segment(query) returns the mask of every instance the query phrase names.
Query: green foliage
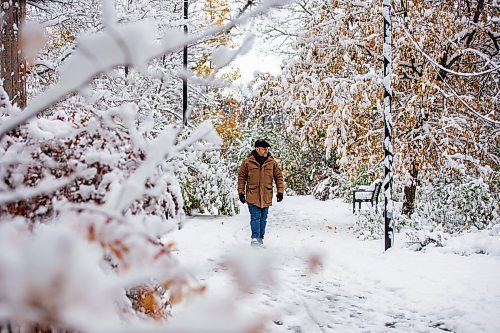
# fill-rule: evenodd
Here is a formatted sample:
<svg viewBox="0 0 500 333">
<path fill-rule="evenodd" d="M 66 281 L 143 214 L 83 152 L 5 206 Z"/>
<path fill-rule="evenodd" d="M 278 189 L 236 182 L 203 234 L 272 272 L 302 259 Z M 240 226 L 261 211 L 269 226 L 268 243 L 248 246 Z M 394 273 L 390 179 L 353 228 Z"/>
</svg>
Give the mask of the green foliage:
<svg viewBox="0 0 500 333">
<path fill-rule="evenodd" d="M 400 215 L 397 220 L 398 228 L 404 228 L 408 227 L 420 229 L 427 228 L 431 230 L 439 229 L 446 233 L 455 234 L 470 230 L 480 230 L 484 229 L 490 225 L 498 223 L 498 203 L 488 185 L 480 178 L 477 179 L 467 176 L 461 178 L 457 177 L 452 178 L 440 177 L 429 183 L 419 187 L 417 194 L 415 212 L 410 219 Z"/>
<path fill-rule="evenodd" d="M 254 148 L 254 142 L 258 139 L 262 138 L 269 142 L 271 146 L 270 152 L 274 158 L 278 160 L 282 169 L 287 192 L 297 193 L 298 182 L 298 178 L 302 177 L 301 182 L 307 184 L 308 180 L 306 179 L 307 175 L 302 173 L 298 146 L 293 142 L 282 132 L 275 130 L 272 126 L 256 122 L 250 122 L 243 132 L 243 139 L 233 143 L 224 156 L 227 159 L 232 161 L 231 168 L 231 173 L 236 174 L 241 163 Z"/>
<path fill-rule="evenodd" d="M 187 214 L 191 215 L 194 213 L 217 215 L 234 215 L 239 213 L 239 207 L 236 195 L 236 185 L 235 173 L 231 172 L 229 164 L 226 159 L 221 156 L 219 151 L 212 151 L 208 152 L 191 152 L 183 155 L 176 171 L 178 177 L 181 185 L 181 189 L 184 202 L 184 208 Z"/>
<path fill-rule="evenodd" d="M 282 131 L 270 124 L 266 125 L 259 125 L 253 127 L 245 133 L 245 142 L 242 146 L 247 147 L 243 152 L 247 154 L 252 150 L 255 139 L 260 138 L 265 138 L 271 145 L 271 153 L 280 163 L 283 173 L 287 192 L 300 195 L 310 194 L 313 188 L 333 170 L 336 159 L 333 153 L 327 159 L 323 149 L 319 147 L 308 148 L 303 146 L 292 137 L 288 136 L 285 131 Z"/>
<path fill-rule="evenodd" d="M 465 176 L 461 177 L 439 176 L 431 182 L 420 184 L 417 191 L 415 211 L 411 217 L 401 214 L 402 202 L 394 201 L 394 230 L 397 233 L 401 232 L 405 235 L 407 248 L 420 252 L 428 247 L 443 247 L 452 236 L 484 229 L 500 230 L 499 208 L 494 193 L 488 185 L 481 179 Z M 356 220 L 353 230 L 359 239 L 379 239 L 383 237 L 384 230 L 383 207 L 383 201 L 379 200 L 378 212 L 373 208 L 356 213 Z M 354 187 L 352 182 L 345 181 L 339 192 L 345 191 L 347 202 L 352 202 L 352 193 L 348 190 Z M 401 182 L 396 181 L 394 187 L 394 197 L 398 197 L 398 192 L 402 191 L 403 187 Z"/>
<path fill-rule="evenodd" d="M 496 169 L 492 174 L 489 182 L 488 183 L 490 187 L 490 192 L 494 195 L 494 199 L 498 202 L 500 202 L 500 165 L 497 171 Z"/>
<path fill-rule="evenodd" d="M 346 202 L 352 202 L 352 192 L 362 185 L 370 185 L 374 180 L 373 176 L 365 165 L 362 165 L 355 173 L 353 176 L 348 177 L 344 174 L 336 175 L 336 179 L 335 183 L 338 185 L 333 189 L 334 197 L 342 198 Z"/>
</svg>

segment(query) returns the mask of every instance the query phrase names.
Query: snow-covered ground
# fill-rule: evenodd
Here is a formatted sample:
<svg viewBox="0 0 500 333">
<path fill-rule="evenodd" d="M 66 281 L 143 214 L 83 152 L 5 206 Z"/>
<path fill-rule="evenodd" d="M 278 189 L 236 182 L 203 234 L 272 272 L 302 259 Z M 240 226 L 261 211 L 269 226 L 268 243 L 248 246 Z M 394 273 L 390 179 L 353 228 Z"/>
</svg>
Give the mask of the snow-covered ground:
<svg viewBox="0 0 500 333">
<path fill-rule="evenodd" d="M 461 256 L 438 251 L 414 252 L 404 248 L 396 236 L 396 247 L 384 253 L 382 241 L 359 241 L 352 233 L 353 216 L 350 205 L 337 201 L 320 202 L 310 197 L 288 197 L 281 203 L 274 203 L 270 210 L 264 249 L 250 249 L 249 215 L 246 206 L 242 206 L 242 213 L 234 217 L 198 217 L 189 219 L 182 230 L 168 237 L 177 243 L 177 254 L 183 264 L 187 265 L 196 278 L 207 285 L 207 292 L 200 298 L 227 300 L 232 298 L 234 308 L 226 310 L 249 321 L 254 320 L 257 329 L 261 323 L 266 332 L 500 332 L 500 257 L 485 255 Z M 173 307 L 174 322 L 177 313 L 182 316 L 182 305 Z M 213 330 L 200 328 L 200 332 Z"/>
</svg>

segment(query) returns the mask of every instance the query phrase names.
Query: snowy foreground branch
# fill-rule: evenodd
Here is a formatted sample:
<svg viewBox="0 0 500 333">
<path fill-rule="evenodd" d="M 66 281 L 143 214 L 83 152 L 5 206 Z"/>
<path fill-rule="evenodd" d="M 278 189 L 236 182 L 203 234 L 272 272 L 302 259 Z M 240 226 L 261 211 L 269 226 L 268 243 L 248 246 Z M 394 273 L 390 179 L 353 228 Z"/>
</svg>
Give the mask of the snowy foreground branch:
<svg viewBox="0 0 500 333">
<path fill-rule="evenodd" d="M 221 139 L 209 122 L 202 123 L 191 133 L 181 133 L 181 128 L 168 126 L 158 134 L 139 122 L 138 107 L 131 103 L 96 114 L 82 108 L 58 110 L 44 119 L 33 119 L 39 114 L 70 94 L 81 89 L 95 77 L 118 66 L 132 66 L 146 74 L 150 60 L 212 35 L 227 31 L 255 16 L 266 13 L 272 7 L 282 5 L 284 1 L 268 1 L 224 26 L 211 28 L 190 38 L 173 31 L 156 43 L 153 23 L 116 24 L 111 1 L 104 1 L 104 31 L 80 39 L 76 51 L 61 68 L 59 82 L 32 100 L 25 110 L 17 112 L 9 106 L 0 119 L 0 153 L 2 157 L 0 174 L 0 331 L 7 327 L 25 332 L 43 331 L 96 332 L 201 332 L 208 327 L 215 332 L 254 332 L 263 322 L 244 314 L 226 310 L 234 307 L 235 297 L 221 300 L 204 299 L 178 313 L 174 319 L 168 319 L 173 305 L 206 290 L 172 254 L 175 245 L 164 238 L 166 234 L 179 228 L 183 220 L 183 205 L 180 186 L 175 173 L 177 167 L 175 159 L 186 151 L 214 149 L 221 145 Z M 19 126 L 32 119 L 28 126 Z"/>
<path fill-rule="evenodd" d="M 167 305 L 175 304 L 191 294 L 201 293 L 203 289 L 171 254 L 173 244 L 160 240 L 164 235 L 177 229 L 182 222 L 182 198 L 179 185 L 173 173 L 174 164 L 165 159 L 172 159 L 187 149 L 213 148 L 220 145 L 220 139 L 209 122 L 201 124 L 189 138 L 180 141 L 178 129 L 170 126 L 155 139 L 147 139 L 148 133 L 142 128 L 136 129 L 137 108 L 130 104 L 104 113 L 100 124 L 96 119 L 90 120 L 80 113 L 68 118 L 77 128 L 66 137 L 46 139 L 42 136 L 39 122 L 21 128 L 18 136 L 6 137 L 1 146 L 3 156 L 8 158 L 2 170 L 2 181 L 0 185 L 0 217 L 0 275 L 0 328 L 5 322 L 17 324 L 29 333 L 36 325 L 81 332 L 101 332 L 120 331 L 125 327 L 159 326 L 137 315 L 143 311 L 152 318 L 163 319 L 168 315 Z M 50 125 L 59 126 L 61 121 L 46 119 L 42 122 L 47 134 L 51 132 Z M 87 121 L 83 127 L 79 114 Z M 58 112 L 59 117 L 68 115 Z"/>
</svg>

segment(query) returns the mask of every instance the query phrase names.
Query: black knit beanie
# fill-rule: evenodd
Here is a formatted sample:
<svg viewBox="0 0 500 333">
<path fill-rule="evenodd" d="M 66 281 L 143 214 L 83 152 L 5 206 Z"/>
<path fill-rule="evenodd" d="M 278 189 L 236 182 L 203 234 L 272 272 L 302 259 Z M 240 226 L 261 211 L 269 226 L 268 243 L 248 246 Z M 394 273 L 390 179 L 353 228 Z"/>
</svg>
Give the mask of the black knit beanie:
<svg viewBox="0 0 500 333">
<path fill-rule="evenodd" d="M 266 141 L 262 139 L 258 139 L 255 143 L 254 147 L 256 148 L 258 147 L 267 148 L 271 147 L 269 143 Z"/>
</svg>

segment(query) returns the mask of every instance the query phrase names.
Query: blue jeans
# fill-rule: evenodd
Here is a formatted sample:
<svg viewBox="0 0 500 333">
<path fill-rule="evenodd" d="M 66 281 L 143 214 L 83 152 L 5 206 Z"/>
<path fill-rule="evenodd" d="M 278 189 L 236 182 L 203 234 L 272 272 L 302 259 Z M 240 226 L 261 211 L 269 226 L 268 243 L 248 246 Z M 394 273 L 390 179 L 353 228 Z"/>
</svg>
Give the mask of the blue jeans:
<svg viewBox="0 0 500 333">
<path fill-rule="evenodd" d="M 248 204 L 251 219 L 250 220 L 250 224 L 252 233 L 251 238 L 259 238 L 263 239 L 265 234 L 265 230 L 266 226 L 269 207 L 261 208 L 252 204 Z"/>
</svg>

